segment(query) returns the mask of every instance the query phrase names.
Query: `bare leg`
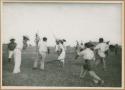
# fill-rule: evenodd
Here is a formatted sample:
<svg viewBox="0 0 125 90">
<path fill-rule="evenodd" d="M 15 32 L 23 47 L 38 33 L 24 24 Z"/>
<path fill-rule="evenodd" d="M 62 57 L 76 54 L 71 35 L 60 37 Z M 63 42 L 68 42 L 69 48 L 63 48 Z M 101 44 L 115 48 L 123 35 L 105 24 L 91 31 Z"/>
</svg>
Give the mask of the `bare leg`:
<svg viewBox="0 0 125 90">
<path fill-rule="evenodd" d="M 46 56 L 46 53 L 42 53 L 41 55 L 42 55 L 40 68 L 42 70 L 44 70 L 44 64 Z"/>
<path fill-rule="evenodd" d="M 38 65 L 39 58 L 39 54 L 37 52 L 36 60 L 35 60 L 33 65 L 33 69 L 36 69 Z"/>
<path fill-rule="evenodd" d="M 83 66 L 81 66 L 80 78 L 82 77 L 83 71 Z"/>
<path fill-rule="evenodd" d="M 41 64 L 40 69 L 43 70 L 44 70 L 44 60 L 41 60 Z"/>
<path fill-rule="evenodd" d="M 106 62 L 104 58 L 102 58 L 103 68 L 105 72 L 106 70 Z"/>
<path fill-rule="evenodd" d="M 80 78 L 84 78 L 87 72 L 87 70 L 84 70 L 82 65 L 81 68 Z"/>
<path fill-rule="evenodd" d="M 9 51 L 8 62 L 11 62 L 13 54 L 14 54 L 14 51 Z"/>
<path fill-rule="evenodd" d="M 96 80 L 101 80 L 101 78 L 93 71 L 89 71 L 90 76 L 92 77 Z"/>
<path fill-rule="evenodd" d="M 96 85 L 98 82 L 98 80 L 94 79 L 93 80 L 93 81 Z"/>
<path fill-rule="evenodd" d="M 65 63 L 63 58 L 62 60 L 59 60 L 62 62 L 63 66 L 63 68 Z"/>
<path fill-rule="evenodd" d="M 105 82 L 93 71 L 89 71 L 90 76 L 94 78 L 93 79 L 94 83 L 103 84 Z"/>
</svg>

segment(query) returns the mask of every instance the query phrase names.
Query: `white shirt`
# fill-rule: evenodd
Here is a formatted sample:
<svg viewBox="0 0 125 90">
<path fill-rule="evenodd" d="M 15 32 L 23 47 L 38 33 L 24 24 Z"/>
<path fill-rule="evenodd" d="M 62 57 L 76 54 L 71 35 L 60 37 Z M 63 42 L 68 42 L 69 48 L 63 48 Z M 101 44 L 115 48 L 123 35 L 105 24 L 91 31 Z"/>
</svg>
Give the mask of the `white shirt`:
<svg viewBox="0 0 125 90">
<path fill-rule="evenodd" d="M 63 44 L 62 46 L 61 42 L 59 45 L 59 49 L 63 51 L 61 52 L 65 52 L 65 48 Z"/>
<path fill-rule="evenodd" d="M 64 60 L 66 55 L 64 46 L 60 43 L 59 46 L 60 50 L 62 50 L 61 54 L 58 56 L 58 60 Z"/>
<path fill-rule="evenodd" d="M 39 51 L 40 52 L 47 52 L 48 50 L 47 42 L 43 41 L 41 41 L 38 43 Z"/>
<path fill-rule="evenodd" d="M 56 44 L 55 49 L 56 52 L 59 51 L 59 45 Z"/>
<path fill-rule="evenodd" d="M 80 45 L 80 49 L 84 49 L 85 48 L 84 45 Z"/>
<path fill-rule="evenodd" d="M 108 50 L 109 46 L 108 44 L 104 43 L 100 43 L 93 49 L 98 49 L 100 51 L 104 52 Z"/>
<path fill-rule="evenodd" d="M 89 48 L 86 48 L 86 49 L 82 51 L 79 53 L 78 54 L 78 55 L 83 56 L 84 59 L 91 60 L 95 60 L 94 52 Z"/>
<path fill-rule="evenodd" d="M 105 54 L 105 50 L 106 52 L 109 48 L 109 45 L 105 43 L 99 43 L 94 49 L 96 50 L 97 48 L 99 56 L 103 57 L 107 56 Z"/>
</svg>

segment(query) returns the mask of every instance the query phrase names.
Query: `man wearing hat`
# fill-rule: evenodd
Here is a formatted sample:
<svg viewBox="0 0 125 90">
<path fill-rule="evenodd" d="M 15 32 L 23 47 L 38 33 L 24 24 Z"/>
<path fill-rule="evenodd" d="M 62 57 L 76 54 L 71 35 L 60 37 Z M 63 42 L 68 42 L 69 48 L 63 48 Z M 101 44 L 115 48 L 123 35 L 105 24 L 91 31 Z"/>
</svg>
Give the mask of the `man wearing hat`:
<svg viewBox="0 0 125 90">
<path fill-rule="evenodd" d="M 15 43 L 15 39 L 13 37 L 11 40 L 10 38 L 10 43 L 8 45 L 9 54 L 8 58 L 8 62 L 10 62 L 14 53 L 14 50 L 17 44 Z"/>
</svg>

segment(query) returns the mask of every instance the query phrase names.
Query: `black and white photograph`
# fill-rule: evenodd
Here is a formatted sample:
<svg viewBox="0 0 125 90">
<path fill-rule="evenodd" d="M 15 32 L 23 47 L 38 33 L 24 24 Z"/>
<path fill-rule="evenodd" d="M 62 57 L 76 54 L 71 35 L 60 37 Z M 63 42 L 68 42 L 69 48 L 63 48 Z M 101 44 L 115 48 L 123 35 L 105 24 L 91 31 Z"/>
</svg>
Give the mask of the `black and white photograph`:
<svg viewBox="0 0 125 90">
<path fill-rule="evenodd" d="M 122 88 L 124 83 L 123 76 L 124 65 L 123 58 L 123 45 L 124 47 L 123 39 L 124 41 L 123 35 L 124 37 L 123 30 L 124 32 L 123 23 L 123 3 L 125 3 L 121 1 L 109 2 L 108 1 L 102 2 L 98 2 L 70 1 L 54 2 L 3 2 L 2 7 L 2 25 L 1 36 L 2 52 L 1 54 L 2 58 L 1 62 L 2 66 L 1 70 L 2 72 L 2 86 L 5 87 L 13 86 L 18 87 L 28 86 L 35 87 L 40 87 L 73 88 L 90 88 L 94 87 L 107 88 Z"/>
</svg>

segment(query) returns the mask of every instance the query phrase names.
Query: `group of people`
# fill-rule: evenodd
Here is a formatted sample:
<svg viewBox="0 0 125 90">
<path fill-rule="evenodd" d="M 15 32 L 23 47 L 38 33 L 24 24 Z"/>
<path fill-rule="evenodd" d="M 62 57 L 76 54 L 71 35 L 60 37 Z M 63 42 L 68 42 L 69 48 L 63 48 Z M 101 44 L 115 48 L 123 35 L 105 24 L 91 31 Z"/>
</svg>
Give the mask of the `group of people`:
<svg viewBox="0 0 125 90">
<path fill-rule="evenodd" d="M 44 70 L 44 65 L 47 53 L 49 54 L 50 52 L 49 46 L 47 44 L 47 38 L 45 37 L 43 37 L 42 41 L 39 36 L 37 35 L 39 34 L 36 34 L 36 38 L 35 41 L 36 45 L 36 49 L 37 57 L 34 62 L 33 69 L 37 69 L 39 61 L 40 61 L 40 70 Z M 66 40 L 64 39 L 56 39 L 55 43 L 56 41 L 55 52 L 56 52 L 58 56 L 57 61 L 58 59 L 61 63 L 62 61 L 62 66 L 64 67 L 66 52 L 66 48 L 65 44 Z"/>
<path fill-rule="evenodd" d="M 104 83 L 104 81 L 95 73 L 94 68 L 100 63 L 102 63 L 103 69 L 106 70 L 106 59 L 105 59 L 107 54 L 105 53 L 108 51 L 109 47 L 109 43 L 104 42 L 103 38 L 99 38 L 99 43 L 96 45 L 92 45 L 92 43 L 88 42 L 84 44 L 82 42 L 79 46 L 79 44 L 77 41 L 76 50 L 75 48 L 76 54 L 75 60 L 76 59 L 80 56 L 83 56 L 83 60 L 84 62 L 81 68 L 80 78 L 84 78 L 87 72 L 88 72 L 91 77 L 93 77 L 94 84 L 95 83 Z M 26 49 L 28 45 L 27 44 L 29 37 L 25 36 L 23 36 L 22 44 L 20 47 L 20 45 L 15 43 L 15 39 L 11 39 L 9 45 L 8 43 L 9 55 L 8 59 L 10 63 L 11 59 L 12 59 L 12 55 L 14 55 L 14 62 L 15 62 L 14 66 L 13 73 L 18 73 L 20 72 L 21 58 L 21 51 Z M 34 59 L 33 69 L 37 69 L 38 68 L 39 60 L 40 62 L 40 70 L 44 70 L 45 69 L 45 65 L 44 65 L 47 54 L 48 53 L 49 55 L 50 51 L 49 46 L 47 44 L 47 37 L 43 37 L 41 40 L 40 38 L 37 33 L 36 35 L 36 40 L 35 38 L 36 48 L 36 56 L 37 54 L 35 61 Z M 56 45 L 55 48 L 55 52 L 56 52 L 58 57 L 57 60 L 59 60 L 62 64 L 63 68 L 65 64 L 66 50 L 66 46 L 65 44 L 66 40 L 64 39 L 56 39 L 55 41 Z"/>
<path fill-rule="evenodd" d="M 14 57 L 14 66 L 13 73 L 19 73 L 20 72 L 21 60 L 21 53 L 23 49 L 24 51 L 27 47 L 28 46 L 27 43 L 29 41 L 29 37 L 25 35 L 26 36 L 21 37 L 19 42 L 16 43 L 14 38 L 10 39 L 10 43 L 8 44 L 8 48 L 9 52 L 8 61 L 11 62 L 13 55 Z"/>
<path fill-rule="evenodd" d="M 10 39 L 10 43 L 8 45 L 9 54 L 8 57 L 8 62 L 11 62 L 13 55 L 14 57 L 14 66 L 13 73 L 18 73 L 20 72 L 21 60 L 21 54 L 22 50 L 25 50 L 28 46 L 27 42 L 29 41 L 29 37 L 27 36 L 23 36 L 23 40 L 19 42 L 22 42 L 20 43 L 16 43 L 14 38 Z M 36 59 L 34 60 L 33 69 L 37 69 L 38 67 L 39 61 L 40 63 L 40 70 L 44 70 L 45 66 L 46 65 L 44 65 L 47 54 L 48 53 L 49 55 L 50 51 L 49 46 L 48 47 L 47 41 L 47 37 L 43 37 L 42 40 L 37 33 L 36 35 L 35 41 L 36 47 Z M 56 41 L 55 52 L 56 52 L 58 56 L 57 61 L 58 59 L 61 63 L 62 61 L 62 65 L 64 68 L 66 49 L 65 43 L 67 41 L 64 39 L 56 39 Z"/>
<path fill-rule="evenodd" d="M 104 64 L 102 65 L 105 72 L 106 68 L 106 58 L 105 60 L 106 56 L 106 52 L 107 52 L 109 48 L 109 44 L 104 42 L 103 38 L 100 38 L 99 41 L 100 42 L 96 45 L 91 44 L 93 43 L 88 42 L 84 44 L 84 48 L 77 44 L 76 51 L 77 54 L 75 58 L 76 60 L 78 57 L 79 56 L 83 56 L 84 63 L 83 64 L 81 67 L 81 71 L 80 76 L 82 78 L 84 78 L 87 72 L 88 72 L 91 77 L 93 77 L 93 82 L 96 83 L 102 84 L 105 82 L 95 73 L 94 68 L 100 63 Z"/>
</svg>

